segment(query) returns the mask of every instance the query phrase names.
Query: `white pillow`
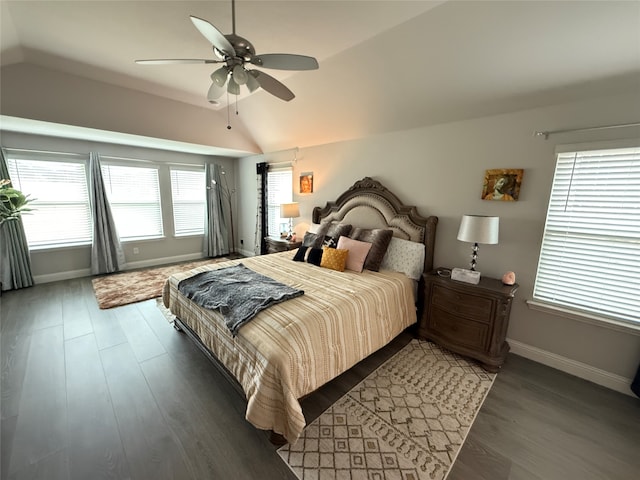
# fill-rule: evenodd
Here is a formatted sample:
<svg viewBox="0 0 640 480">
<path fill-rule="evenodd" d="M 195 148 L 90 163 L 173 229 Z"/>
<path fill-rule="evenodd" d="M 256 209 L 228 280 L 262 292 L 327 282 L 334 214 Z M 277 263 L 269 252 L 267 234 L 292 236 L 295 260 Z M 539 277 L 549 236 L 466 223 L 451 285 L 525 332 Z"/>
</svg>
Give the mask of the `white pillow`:
<svg viewBox="0 0 640 480">
<path fill-rule="evenodd" d="M 405 273 L 410 279 L 419 280 L 424 270 L 425 248 L 424 244 L 401 239 L 393 236 L 379 268 Z"/>
</svg>

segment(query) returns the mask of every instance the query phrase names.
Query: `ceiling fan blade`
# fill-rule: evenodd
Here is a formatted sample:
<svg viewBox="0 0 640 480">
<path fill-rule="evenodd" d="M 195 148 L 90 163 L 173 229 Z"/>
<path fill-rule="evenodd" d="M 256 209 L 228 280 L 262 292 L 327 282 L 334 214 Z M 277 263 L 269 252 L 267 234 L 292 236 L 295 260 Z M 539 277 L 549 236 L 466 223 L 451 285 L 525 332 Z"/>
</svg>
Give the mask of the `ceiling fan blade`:
<svg viewBox="0 0 640 480">
<path fill-rule="evenodd" d="M 222 33 L 214 26 L 210 22 L 194 16 L 190 16 L 191 20 L 195 26 L 206 39 L 216 48 L 228 56 L 235 57 L 235 51 L 232 45 Z"/>
<path fill-rule="evenodd" d="M 225 88 L 218 86 L 214 81 L 208 91 L 207 98 L 210 102 L 214 101 L 221 97 L 225 91 Z"/>
<path fill-rule="evenodd" d="M 285 101 L 289 101 L 295 98 L 295 94 L 279 81 L 273 77 L 263 72 L 256 70 L 251 70 L 249 73 L 253 76 L 264 90 Z"/>
<path fill-rule="evenodd" d="M 285 70 L 311 70 L 318 69 L 319 67 L 317 60 L 313 57 L 301 55 L 287 54 L 263 54 L 265 55 L 254 56 L 250 63 L 267 68 Z"/>
<path fill-rule="evenodd" d="M 135 63 L 140 64 L 152 65 L 175 64 L 202 64 L 223 63 L 219 60 L 197 59 L 145 59 L 143 60 L 135 60 Z"/>
</svg>

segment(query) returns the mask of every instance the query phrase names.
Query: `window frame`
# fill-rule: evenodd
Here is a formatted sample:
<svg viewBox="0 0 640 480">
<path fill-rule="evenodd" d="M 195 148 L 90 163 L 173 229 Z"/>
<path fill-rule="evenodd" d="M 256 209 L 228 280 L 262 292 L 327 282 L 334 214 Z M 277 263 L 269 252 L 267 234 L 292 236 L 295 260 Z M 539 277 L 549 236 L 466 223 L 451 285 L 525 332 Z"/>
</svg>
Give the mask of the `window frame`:
<svg viewBox="0 0 640 480">
<path fill-rule="evenodd" d="M 103 177 L 105 183 L 104 187 L 111 209 L 118 232 L 119 240 L 123 243 L 140 241 L 155 240 L 165 238 L 165 228 L 163 214 L 163 203 L 161 183 L 161 172 L 162 164 L 155 162 L 146 160 L 117 158 L 106 156 L 101 156 L 101 166 Z M 126 202 L 114 202 L 111 196 L 110 188 L 107 184 L 108 180 L 105 174 L 105 168 L 107 169 L 112 166 L 114 167 L 131 168 L 141 168 L 156 171 L 156 182 L 157 200 L 157 207 L 159 232 L 151 234 L 128 236 L 124 237 L 118 224 L 118 215 L 117 210 L 118 206 Z M 143 202 L 150 204 L 152 202 Z"/>
<path fill-rule="evenodd" d="M 171 197 L 171 201 L 173 225 L 173 235 L 177 238 L 183 238 L 191 236 L 204 236 L 205 232 L 206 210 L 206 177 L 204 165 L 195 165 L 191 166 L 181 165 L 173 165 L 169 164 L 169 174 Z M 174 189 L 174 172 L 196 172 L 202 175 L 202 202 L 197 202 L 197 205 L 202 205 L 202 220 L 199 232 L 190 231 L 183 233 L 178 233 L 176 213 L 176 201 Z M 196 205 L 196 202 L 190 201 L 180 201 L 179 205 Z"/>
<path fill-rule="evenodd" d="M 281 235 L 281 231 L 272 232 L 270 227 L 272 222 L 271 221 L 273 214 L 274 224 L 282 225 L 286 224 L 286 230 L 288 230 L 289 218 L 284 219 L 279 215 L 281 203 L 289 203 L 293 202 L 293 166 L 287 166 L 285 167 L 270 167 L 267 173 L 267 231 L 269 236 L 278 237 Z M 275 175 L 286 172 L 287 172 L 290 177 L 290 187 L 288 195 L 283 195 L 278 198 L 278 203 L 272 202 L 272 187 L 269 178 L 271 175 Z"/>
<path fill-rule="evenodd" d="M 590 324 L 607 327 L 607 328 L 627 333 L 640 334 L 640 319 L 619 318 L 614 315 L 576 306 L 569 305 L 535 296 L 540 268 L 541 257 L 543 250 L 550 208 L 555 185 L 560 155 L 574 152 L 583 153 L 607 150 L 640 149 L 640 144 L 637 139 L 626 139 L 610 141 L 562 145 L 558 145 L 555 150 L 554 176 L 549 194 L 549 198 L 544 225 L 544 231 L 541 241 L 536 273 L 532 290 L 532 298 L 526 301 L 528 308 L 535 310 L 553 314 Z M 635 243 L 633 239 L 627 243 Z M 640 151 L 633 154 L 640 155 Z"/>
<path fill-rule="evenodd" d="M 91 245 L 93 236 L 93 217 L 91 209 L 91 196 L 89 182 L 88 156 L 83 154 L 15 149 L 5 148 L 7 165 L 13 186 L 33 198 L 29 205 L 32 211 L 24 214 L 22 218 L 29 251 L 40 251 Z M 80 175 L 79 178 L 84 178 L 84 197 L 72 202 L 85 212 L 81 225 L 85 236 L 81 238 L 39 241 L 32 240 L 29 233 L 31 220 L 38 217 L 38 207 L 46 209 L 46 207 L 61 208 L 65 205 L 70 205 L 70 202 L 43 200 L 38 198 L 38 192 L 31 189 L 27 186 L 22 185 L 18 168 L 17 176 L 11 172 L 17 168 L 20 161 L 28 161 L 43 162 L 52 164 L 59 163 L 81 165 L 84 175 Z M 48 175 L 44 171 L 40 175 Z M 15 167 L 11 166 L 15 161 Z"/>
</svg>

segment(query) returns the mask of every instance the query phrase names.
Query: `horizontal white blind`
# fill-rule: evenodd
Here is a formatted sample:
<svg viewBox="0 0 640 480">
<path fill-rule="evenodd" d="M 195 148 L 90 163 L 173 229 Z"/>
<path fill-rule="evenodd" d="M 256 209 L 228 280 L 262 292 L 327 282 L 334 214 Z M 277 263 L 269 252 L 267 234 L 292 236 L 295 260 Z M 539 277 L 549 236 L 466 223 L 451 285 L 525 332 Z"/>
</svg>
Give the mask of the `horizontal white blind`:
<svg viewBox="0 0 640 480">
<path fill-rule="evenodd" d="M 205 210 L 206 195 L 205 174 L 204 170 L 188 170 L 173 168 L 170 171 L 171 181 L 174 228 L 176 236 L 204 234 Z"/>
<path fill-rule="evenodd" d="M 157 168 L 147 167 L 112 165 L 103 163 L 101 167 L 105 188 L 119 236 L 121 240 L 128 240 L 159 237 L 163 235 L 160 194 Z"/>
<path fill-rule="evenodd" d="M 534 290 L 534 299 L 606 317 L 629 322 L 640 322 L 640 148 L 560 153 L 558 156 Z"/>
<path fill-rule="evenodd" d="M 292 168 L 285 168 L 287 169 L 268 170 L 267 184 L 268 234 L 277 236 L 279 233 L 288 231 L 289 225 L 289 218 L 280 218 L 280 205 L 283 203 L 288 203 L 292 202 Z"/>
<path fill-rule="evenodd" d="M 33 159 L 33 157 L 43 158 L 48 155 L 39 153 L 15 153 L 8 149 L 7 154 L 8 167 L 13 186 L 25 194 L 29 194 L 33 201 L 29 206 L 34 211 L 21 215 L 29 247 L 60 246 L 84 243 L 90 243 L 92 238 L 92 226 L 86 173 L 84 160 L 66 159 L 60 155 L 53 155 L 56 160 Z"/>
</svg>

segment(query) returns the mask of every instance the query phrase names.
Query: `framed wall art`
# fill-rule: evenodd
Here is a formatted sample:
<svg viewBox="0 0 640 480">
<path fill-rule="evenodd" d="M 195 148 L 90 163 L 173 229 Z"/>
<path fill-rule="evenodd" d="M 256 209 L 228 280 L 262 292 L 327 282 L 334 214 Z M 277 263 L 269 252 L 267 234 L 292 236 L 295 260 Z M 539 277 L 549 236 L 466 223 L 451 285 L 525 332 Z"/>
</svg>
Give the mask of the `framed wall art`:
<svg viewBox="0 0 640 480">
<path fill-rule="evenodd" d="M 313 193 L 313 172 L 300 172 L 299 189 L 300 194 L 308 194 Z"/>
<path fill-rule="evenodd" d="M 524 169 L 492 169 L 485 172 L 482 195 L 482 199 L 486 200 L 505 201 L 518 201 Z"/>
</svg>

